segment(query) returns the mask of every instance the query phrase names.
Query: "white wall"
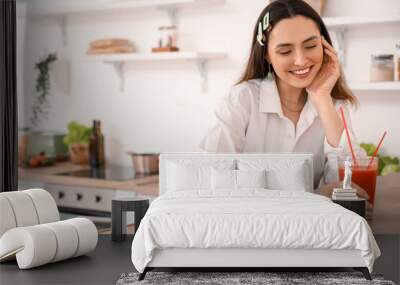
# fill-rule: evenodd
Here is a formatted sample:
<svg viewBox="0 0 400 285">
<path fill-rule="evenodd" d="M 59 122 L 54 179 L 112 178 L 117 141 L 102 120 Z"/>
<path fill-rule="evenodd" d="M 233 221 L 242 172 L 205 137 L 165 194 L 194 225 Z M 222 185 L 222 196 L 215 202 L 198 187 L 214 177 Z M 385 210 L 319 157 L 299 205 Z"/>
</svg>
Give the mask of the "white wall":
<svg viewBox="0 0 400 285">
<path fill-rule="evenodd" d="M 209 90 L 205 95 L 201 92 L 200 77 L 195 64 L 188 62 L 172 62 L 130 63 L 126 66 L 126 84 L 124 93 L 119 91 L 117 78 L 113 68 L 85 55 L 89 40 L 105 37 L 127 37 L 134 42 L 138 51 L 147 53 L 156 43 L 158 26 L 169 23 L 165 13 L 150 9 L 123 11 L 112 13 L 73 14 L 67 18 L 68 45 L 63 47 L 59 28 L 53 18 L 30 18 L 27 27 L 27 45 L 25 57 L 25 126 L 28 120 L 36 73 L 32 71 L 34 63 L 44 51 L 56 51 L 64 58 L 69 60 L 71 67 L 71 83 L 69 95 L 62 94 L 54 88 L 50 99 L 51 109 L 48 120 L 40 125 L 40 129 L 66 130 L 67 123 L 73 119 L 89 125 L 94 118 L 100 119 L 106 138 L 106 153 L 108 161 L 112 163 L 130 165 L 130 161 L 124 151 L 131 150 L 142 152 L 187 151 L 196 150 L 199 142 L 208 126 L 214 106 L 222 96 L 226 94 L 239 76 L 247 58 L 253 26 L 257 17 L 267 1 L 263 0 L 227 0 L 225 5 L 207 7 L 199 9 L 187 8 L 179 13 L 180 30 L 178 44 L 182 50 L 194 50 L 226 52 L 230 55 L 227 59 L 208 63 Z M 400 156 L 400 137 L 398 123 L 399 92 L 356 92 L 362 106 L 353 114 L 354 125 L 360 141 L 377 142 L 384 129 L 389 131 L 384 148 L 388 154 Z M 345 70 L 348 80 L 368 80 L 370 53 L 394 52 L 395 42 L 399 43 L 400 25 L 385 25 L 374 27 L 351 29 L 347 35 L 347 53 Z M 400 1 L 394 0 L 377 1 L 373 0 L 337 0 L 328 2 L 326 16 L 377 15 L 400 15 Z"/>
</svg>

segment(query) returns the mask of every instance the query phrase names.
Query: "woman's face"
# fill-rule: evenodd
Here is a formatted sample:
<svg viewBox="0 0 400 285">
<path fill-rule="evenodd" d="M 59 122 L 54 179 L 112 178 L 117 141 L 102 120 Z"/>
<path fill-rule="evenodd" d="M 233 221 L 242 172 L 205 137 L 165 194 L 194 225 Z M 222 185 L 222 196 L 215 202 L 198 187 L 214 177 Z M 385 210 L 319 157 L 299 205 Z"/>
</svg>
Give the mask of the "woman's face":
<svg viewBox="0 0 400 285">
<path fill-rule="evenodd" d="M 266 59 L 271 63 L 276 74 L 280 79 L 292 86 L 299 88 L 305 88 L 310 85 L 320 69 L 323 62 L 323 49 L 321 41 L 321 36 L 318 28 L 314 21 L 303 16 L 295 16 L 295 17 L 282 20 L 275 25 L 271 31 L 269 36 L 268 49 Z"/>
</svg>

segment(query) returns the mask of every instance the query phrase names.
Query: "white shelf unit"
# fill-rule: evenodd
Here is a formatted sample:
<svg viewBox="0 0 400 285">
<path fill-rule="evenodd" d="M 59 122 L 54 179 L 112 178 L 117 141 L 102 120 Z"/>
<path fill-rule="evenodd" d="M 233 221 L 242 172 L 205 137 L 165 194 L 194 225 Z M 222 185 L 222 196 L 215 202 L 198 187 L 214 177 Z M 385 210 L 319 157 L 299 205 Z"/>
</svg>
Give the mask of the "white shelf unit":
<svg viewBox="0 0 400 285">
<path fill-rule="evenodd" d="M 220 4 L 225 2 L 225 0 L 110 0 L 104 1 L 99 2 L 91 1 L 82 1 L 78 4 L 67 1 L 54 1 L 54 5 L 45 4 L 47 5 L 34 5 L 31 10 L 32 15 L 39 16 L 51 16 L 72 14 L 94 12 L 101 12 L 117 10 L 121 10 L 145 8 L 158 8 L 162 9 L 181 8 L 188 6 L 199 5 Z"/>
<path fill-rule="evenodd" d="M 394 81 L 392 82 L 351 82 L 350 81 L 349 86 L 352 91 L 399 91 L 400 93 L 400 81 Z"/>
<path fill-rule="evenodd" d="M 107 64 L 111 64 L 114 68 L 116 72 L 119 79 L 119 83 L 120 91 L 124 91 L 125 85 L 125 72 L 124 67 L 126 63 L 137 62 L 160 61 L 193 61 L 197 65 L 201 77 L 202 87 L 202 92 L 207 92 L 208 84 L 206 64 L 209 60 L 216 60 L 225 58 L 227 56 L 225 53 L 209 52 L 163 52 L 161 53 L 142 53 L 144 54 L 136 53 L 123 54 L 101 55 L 91 55 L 91 57 L 102 61 Z"/>
<path fill-rule="evenodd" d="M 393 24 L 400 23 L 400 15 L 392 15 L 394 16 L 376 17 L 372 16 L 358 17 L 324 17 L 323 20 L 328 29 L 334 33 L 336 37 L 338 46 L 338 52 L 340 61 L 345 65 L 345 34 L 348 28 L 360 26 L 376 25 L 389 24 Z"/>
<path fill-rule="evenodd" d="M 170 19 L 171 24 L 178 27 L 177 14 L 180 9 L 187 7 L 206 7 L 209 5 L 215 5 L 224 4 L 226 0 L 104 0 L 100 3 L 96 3 L 93 1 L 82 1 L 78 4 L 69 2 L 69 0 L 62 1 L 58 0 L 51 5 L 47 3 L 46 5 L 40 4 L 32 5 L 30 9 L 30 15 L 37 17 L 54 17 L 60 29 L 64 46 L 67 46 L 67 39 L 66 24 L 68 15 L 79 14 L 84 14 L 96 12 L 114 12 L 139 9 L 156 9 L 165 11 Z"/>
<path fill-rule="evenodd" d="M 54 1 L 54 5 L 39 5 L 33 6 L 30 10 L 30 14 L 35 17 L 54 17 L 60 28 L 64 47 L 67 43 L 66 23 L 68 15 L 77 14 L 85 14 L 95 12 L 114 12 L 138 9 L 156 9 L 165 11 L 169 16 L 171 24 L 177 26 L 177 14 L 180 9 L 187 7 L 206 7 L 210 5 L 215 5 L 224 4 L 227 0 L 104 0 L 100 3 L 94 3 L 90 1 L 84 1 L 72 3 L 67 1 Z M 195 62 L 199 70 L 202 82 L 202 91 L 206 93 L 208 85 L 206 64 L 209 60 L 222 59 L 226 57 L 227 53 L 201 52 L 165 52 L 163 53 L 135 53 L 123 54 L 101 55 L 91 55 L 91 57 L 101 60 L 105 63 L 113 66 L 119 79 L 119 86 L 121 91 L 124 91 L 125 83 L 125 74 L 124 67 L 127 62 L 151 61 L 159 61 L 164 60 L 177 61 L 182 60 Z"/>
<path fill-rule="evenodd" d="M 345 28 L 351 26 L 357 26 L 377 24 L 384 24 L 399 23 L 400 21 L 400 15 L 396 16 L 378 17 L 324 17 L 323 20 L 325 24 L 328 28 L 339 28 L 343 27 Z"/>
</svg>

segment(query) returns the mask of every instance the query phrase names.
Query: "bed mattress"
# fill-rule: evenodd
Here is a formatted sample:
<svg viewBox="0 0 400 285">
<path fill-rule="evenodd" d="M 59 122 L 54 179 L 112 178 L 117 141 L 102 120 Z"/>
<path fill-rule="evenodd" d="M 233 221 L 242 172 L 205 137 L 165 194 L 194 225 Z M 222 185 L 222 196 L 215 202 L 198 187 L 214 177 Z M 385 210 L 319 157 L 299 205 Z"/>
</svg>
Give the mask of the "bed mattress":
<svg viewBox="0 0 400 285">
<path fill-rule="evenodd" d="M 231 191 L 227 189 L 215 192 L 194 190 L 180 191 L 166 193 L 154 200 L 142 221 L 137 231 L 132 244 L 132 261 L 136 269 L 140 272 L 153 260 L 155 250 L 179 248 L 180 249 L 287 249 L 308 249 L 359 250 L 367 268 L 372 272 L 374 260 L 381 254 L 369 226 L 365 219 L 354 213 L 334 203 L 326 197 L 308 192 L 258 189 L 242 189 L 238 191 Z"/>
</svg>

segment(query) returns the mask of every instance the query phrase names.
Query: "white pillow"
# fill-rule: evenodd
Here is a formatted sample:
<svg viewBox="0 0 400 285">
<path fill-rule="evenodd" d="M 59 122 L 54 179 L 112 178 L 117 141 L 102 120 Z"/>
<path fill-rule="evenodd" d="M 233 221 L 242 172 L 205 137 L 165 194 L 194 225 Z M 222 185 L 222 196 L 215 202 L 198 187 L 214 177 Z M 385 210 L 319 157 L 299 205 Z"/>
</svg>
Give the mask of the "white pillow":
<svg viewBox="0 0 400 285">
<path fill-rule="evenodd" d="M 211 188 L 212 190 L 225 189 L 235 190 L 236 188 L 236 170 L 232 170 L 228 169 L 228 170 L 212 168 L 211 171 Z"/>
<path fill-rule="evenodd" d="M 213 168 L 221 170 L 234 170 L 236 161 L 232 159 L 210 159 L 179 159 L 168 161 L 166 167 L 166 190 L 169 191 L 200 190 L 211 190 L 211 169 Z"/>
<path fill-rule="evenodd" d="M 224 189 L 236 190 L 242 188 L 266 188 L 266 170 L 224 170 L 212 168 L 211 173 L 211 187 L 213 190 Z"/>
<path fill-rule="evenodd" d="M 237 188 L 265 188 L 267 187 L 267 183 L 266 170 L 264 169 L 262 170 L 236 170 L 237 178 Z"/>
<path fill-rule="evenodd" d="M 267 175 L 268 183 L 268 188 L 275 190 L 285 190 L 302 191 L 306 191 L 306 186 L 305 163 L 300 163 L 302 164 L 297 164 L 293 165 L 289 170 L 284 171 L 280 169 L 273 169 L 269 171 Z"/>
<path fill-rule="evenodd" d="M 167 187 L 168 191 L 181 191 L 195 189 L 210 189 L 210 174 L 211 168 L 206 166 L 204 167 L 187 166 L 174 163 L 170 163 L 168 166 L 168 174 Z"/>
<path fill-rule="evenodd" d="M 302 191 L 306 191 L 307 187 L 308 179 L 307 180 L 308 175 L 306 161 L 292 160 L 262 159 L 241 159 L 237 161 L 239 170 L 251 170 L 260 169 L 258 170 L 266 169 L 266 174 L 267 188 L 273 190 L 285 190 Z"/>
</svg>

